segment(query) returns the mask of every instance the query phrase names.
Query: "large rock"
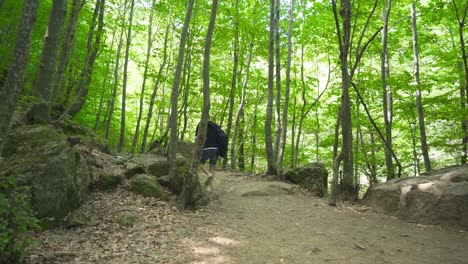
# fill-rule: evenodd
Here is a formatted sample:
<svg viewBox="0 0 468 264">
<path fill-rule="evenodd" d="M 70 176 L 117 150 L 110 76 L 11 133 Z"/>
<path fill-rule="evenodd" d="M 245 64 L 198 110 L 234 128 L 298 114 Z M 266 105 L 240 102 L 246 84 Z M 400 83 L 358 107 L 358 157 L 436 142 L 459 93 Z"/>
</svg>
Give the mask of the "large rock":
<svg viewBox="0 0 468 264">
<path fill-rule="evenodd" d="M 312 163 L 302 167 L 286 170 L 283 175 L 285 179 L 302 187 L 312 192 L 321 197 L 323 197 L 327 193 L 328 183 L 328 172 L 322 163 Z"/>
<path fill-rule="evenodd" d="M 453 167 L 433 172 L 431 175 L 401 179 L 394 179 L 385 183 L 377 184 L 369 188 L 363 200 L 364 203 L 370 206 L 376 211 L 396 216 L 411 222 L 416 222 L 426 224 L 438 224 L 442 225 L 462 228 L 468 231 L 468 165 Z"/>
<path fill-rule="evenodd" d="M 177 153 L 177 170 L 175 178 L 169 179 L 169 187 L 174 193 L 179 194 L 181 193 L 185 176 L 188 173 L 190 164 L 188 160 L 184 158 L 183 154 Z M 169 175 L 169 166 L 167 158 L 158 156 L 154 156 L 147 168 L 148 174 L 155 176 L 159 178 L 165 176 Z"/>
<path fill-rule="evenodd" d="M 5 160 L 1 169 L 0 175 L 13 174 L 17 176 L 18 184 L 29 186 L 32 199 L 32 206 L 39 218 L 43 220 L 44 227 L 53 227 L 60 223 L 68 213 L 79 207 L 87 196 L 91 180 L 90 173 L 86 162 L 81 156 L 78 151 L 71 147 L 67 141 L 67 136 L 46 125 L 26 125 L 10 131 L 4 150 Z"/>
<path fill-rule="evenodd" d="M 162 188 L 157 181 L 155 177 L 144 174 L 138 174 L 133 177 L 130 181 L 130 189 L 134 192 L 138 194 L 140 194 L 146 197 L 151 197 L 158 198 L 163 200 L 167 200 L 168 196 L 169 195 L 165 192 L 164 192 Z"/>
</svg>

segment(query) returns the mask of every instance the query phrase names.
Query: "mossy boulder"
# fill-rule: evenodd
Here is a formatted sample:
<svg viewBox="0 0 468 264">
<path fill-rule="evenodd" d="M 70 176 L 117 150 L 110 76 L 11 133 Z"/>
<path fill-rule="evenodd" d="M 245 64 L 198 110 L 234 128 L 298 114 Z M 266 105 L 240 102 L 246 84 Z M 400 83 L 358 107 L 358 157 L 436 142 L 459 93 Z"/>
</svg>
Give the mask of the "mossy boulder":
<svg viewBox="0 0 468 264">
<path fill-rule="evenodd" d="M 177 158 L 177 170 L 176 174 L 174 178 L 169 179 L 169 187 L 174 193 L 179 194 L 181 193 L 185 176 L 188 173 L 190 164 L 188 160 L 184 158 L 183 154 L 177 153 L 176 160 Z M 169 164 L 167 158 L 159 156 L 155 156 L 149 164 L 147 168 L 148 174 L 155 176 L 158 178 L 169 175 Z"/>
<path fill-rule="evenodd" d="M 308 190 L 320 197 L 322 197 L 327 193 L 328 179 L 328 172 L 325 167 L 322 163 L 311 163 L 304 166 L 288 170 L 283 173 L 284 178 L 289 181 L 293 183 L 297 184 L 303 188 Z"/>
<path fill-rule="evenodd" d="M 107 190 L 112 188 L 116 186 L 122 182 L 122 177 L 120 174 L 109 172 L 105 172 L 107 173 L 102 173 L 99 177 L 97 184 L 99 187 L 99 188 L 103 190 Z"/>
<path fill-rule="evenodd" d="M 137 174 L 146 174 L 146 170 L 145 165 L 141 163 L 136 163 L 130 162 L 126 164 L 126 167 L 125 174 L 127 178 L 130 178 Z"/>
<path fill-rule="evenodd" d="M 81 156 L 78 151 L 71 147 L 67 141 L 67 136 L 48 125 L 27 125 L 12 130 L 7 139 L 4 151 L 5 159 L 0 170 L 1 175 L 16 175 L 18 184 L 28 186 L 32 199 L 32 207 L 37 213 L 38 218 L 43 219 L 46 227 L 53 227 L 60 223 L 69 213 L 80 206 L 87 196 L 91 180 L 90 172 L 86 162 Z"/>
<path fill-rule="evenodd" d="M 113 150 L 109 146 L 108 142 L 103 138 L 97 135 L 95 132 L 88 128 L 77 123 L 72 120 L 66 118 L 59 121 L 54 124 L 57 128 L 62 130 L 64 134 L 75 141 L 79 141 L 80 144 L 85 145 L 98 150 L 105 153 L 110 154 L 115 154 Z"/>
<path fill-rule="evenodd" d="M 138 174 L 133 177 L 130 181 L 130 189 L 134 192 L 142 195 L 146 197 L 151 197 L 158 198 L 162 200 L 168 200 L 168 193 L 166 193 L 158 182 L 155 177 L 144 174 Z"/>
</svg>

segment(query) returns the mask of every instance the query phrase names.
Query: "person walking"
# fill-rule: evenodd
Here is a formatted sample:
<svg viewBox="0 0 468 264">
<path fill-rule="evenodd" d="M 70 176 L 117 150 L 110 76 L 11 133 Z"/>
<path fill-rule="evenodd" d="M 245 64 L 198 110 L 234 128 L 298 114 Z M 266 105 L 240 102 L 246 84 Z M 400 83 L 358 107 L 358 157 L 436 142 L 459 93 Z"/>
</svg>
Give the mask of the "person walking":
<svg viewBox="0 0 468 264">
<path fill-rule="evenodd" d="M 200 162 L 202 164 L 201 168 L 207 176 L 205 183 L 206 189 L 210 192 L 212 188 L 211 186 L 213 181 L 216 168 L 217 157 L 222 155 L 227 152 L 227 137 L 220 127 L 215 123 L 211 121 L 208 121 L 206 136 L 206 138 Z M 209 162 L 209 166 L 208 171 L 203 167 L 208 160 Z M 198 133 L 198 125 L 196 131 L 196 136 Z"/>
</svg>

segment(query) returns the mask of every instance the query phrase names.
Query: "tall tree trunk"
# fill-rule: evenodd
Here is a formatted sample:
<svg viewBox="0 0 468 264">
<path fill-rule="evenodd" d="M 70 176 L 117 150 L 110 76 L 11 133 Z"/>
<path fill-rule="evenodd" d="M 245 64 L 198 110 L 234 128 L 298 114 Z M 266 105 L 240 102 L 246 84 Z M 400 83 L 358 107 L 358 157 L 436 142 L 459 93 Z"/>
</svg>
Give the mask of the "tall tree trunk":
<svg viewBox="0 0 468 264">
<path fill-rule="evenodd" d="M 422 102 L 422 97 L 420 88 L 419 67 L 418 37 L 416 23 L 416 14 L 414 4 L 411 4 L 412 31 L 413 33 L 413 56 L 414 60 L 413 73 L 417 88 L 416 89 L 416 107 L 418 114 L 419 128 L 421 145 L 421 149 L 423 157 L 426 172 L 431 171 L 431 165 L 428 152 L 428 147 L 426 137 L 425 124 L 423 107 Z"/>
<path fill-rule="evenodd" d="M 288 37 L 288 43 L 286 73 L 286 79 L 285 94 L 283 110 L 282 116 L 281 143 L 278 156 L 278 170 L 281 171 L 283 167 L 283 164 L 285 148 L 287 135 L 288 113 L 289 104 L 290 90 L 291 77 L 290 76 L 291 69 L 292 47 L 292 36 L 293 18 L 294 4 L 294 0 L 290 0 L 289 19 L 289 23 L 287 35 Z"/>
<path fill-rule="evenodd" d="M 250 163 L 250 168 L 252 173 L 256 172 L 255 171 L 255 162 L 256 150 L 257 138 L 257 134 L 254 132 L 252 134 L 252 139 L 251 143 L 252 145 Z M 253 122 L 252 131 L 255 131 L 257 130 L 257 108 L 255 108 L 254 115 L 254 120 Z"/>
<path fill-rule="evenodd" d="M 297 98 L 298 97 L 294 96 L 293 105 L 294 106 L 293 111 L 292 117 L 291 136 L 291 157 L 290 166 L 291 168 L 295 168 L 295 162 L 296 158 L 295 149 L 296 128 L 296 123 L 297 109 L 296 111 Z"/>
<path fill-rule="evenodd" d="M 105 135 L 105 139 L 109 139 L 111 127 L 112 120 L 114 112 L 115 102 L 117 98 L 117 93 L 119 81 L 120 59 L 122 46 L 123 44 L 123 39 L 124 29 L 122 28 L 120 32 L 119 40 L 116 57 L 114 72 L 114 80 L 111 100 L 109 108 L 109 112 L 107 121 L 106 126 Z M 122 24 L 124 21 L 127 8 L 126 2 L 124 5 L 124 10 L 122 16 Z"/>
<path fill-rule="evenodd" d="M 385 127 L 385 139 L 387 143 L 390 148 L 385 147 L 385 155 L 387 175 L 387 180 L 395 178 L 395 174 L 393 166 L 392 151 L 393 147 L 392 138 L 393 105 L 393 102 L 391 86 L 387 82 L 387 80 L 390 76 L 389 62 L 388 47 L 388 22 L 390 14 L 391 8 L 392 0 L 387 0 L 382 15 L 383 20 L 382 43 L 381 73 L 382 85 L 382 99 L 383 111 Z"/>
<path fill-rule="evenodd" d="M 238 14 L 237 16 L 238 10 L 238 0 L 236 0 L 236 17 L 234 23 L 234 34 L 233 61 L 233 65 L 231 81 L 231 89 L 229 101 L 229 108 L 228 117 L 227 132 L 228 140 L 235 141 L 235 137 L 231 137 L 232 127 L 232 123 L 234 108 L 234 99 L 236 95 L 237 87 L 238 68 L 239 38 L 239 27 Z M 225 155 L 223 162 L 223 168 L 227 168 L 228 155 Z M 232 157 L 231 160 L 232 162 Z"/>
<path fill-rule="evenodd" d="M 460 14 L 459 9 L 457 6 L 456 1 L 452 0 L 453 5 L 455 10 L 458 24 L 458 36 L 459 36 L 462 64 L 464 74 L 464 78 L 460 80 L 460 104 L 462 113 L 466 113 L 466 111 L 468 100 L 468 61 L 464 33 L 464 28 L 466 27 L 468 10 L 468 3 L 464 6 L 463 14 Z M 468 115 L 463 115 L 461 120 L 462 136 L 462 144 L 461 163 L 466 165 L 468 154 Z"/>
<path fill-rule="evenodd" d="M 233 95 L 237 89 L 238 64 L 239 36 L 239 1 L 237 0 L 235 2 L 235 6 L 234 31 L 234 44 L 233 67 L 231 83 L 231 88 Z M 228 137 L 230 137 L 231 144 L 230 151 L 230 160 L 231 162 L 230 167 L 233 171 L 236 167 L 236 155 L 235 150 L 238 133 L 240 117 L 240 113 L 243 109 L 244 105 L 244 87 L 242 87 L 242 92 L 241 101 L 239 105 L 237 113 L 232 137 L 230 136 L 231 132 L 231 127 L 233 126 L 228 126 Z M 234 96 L 232 96 L 232 102 L 234 105 Z M 227 154 L 225 160 L 227 161 Z M 232 120 L 232 113 L 231 118 Z M 231 123 L 231 121 L 228 122 Z"/>
<path fill-rule="evenodd" d="M 334 11 L 340 50 L 340 63 L 342 82 L 341 105 L 341 124 L 342 146 L 341 154 L 343 163 L 343 180 L 341 184 L 341 190 L 343 193 L 343 198 L 347 200 L 354 200 L 356 192 L 353 171 L 353 138 L 352 131 L 351 108 L 351 104 L 349 94 L 349 90 L 351 83 L 351 77 L 348 65 L 348 58 L 350 47 L 351 25 L 351 4 L 350 0 L 345 0 L 341 1 L 340 13 L 343 20 L 343 36 L 339 28 L 339 21 L 337 15 L 335 1 L 332 0 Z"/>
<path fill-rule="evenodd" d="M 59 119 L 62 119 L 66 116 L 71 116 L 72 118 L 77 115 L 84 105 L 86 101 L 88 93 L 89 85 L 91 81 L 92 74 L 95 61 L 97 57 L 100 46 L 101 37 L 103 32 L 104 18 L 105 0 L 97 0 L 95 9 L 93 15 L 93 19 L 88 36 L 86 58 L 84 67 L 81 72 L 78 82 L 77 87 L 75 92 L 76 96 L 74 100 L 67 110 L 63 113 Z M 99 16 L 98 23 L 97 33 L 95 38 L 94 43 L 92 42 L 96 25 L 95 24 L 98 15 Z"/>
<path fill-rule="evenodd" d="M 94 128 L 94 131 L 97 131 L 99 127 L 102 113 L 104 106 L 104 102 L 106 99 L 108 103 L 105 115 L 104 114 L 104 119 L 103 124 L 107 123 L 108 112 L 111 100 L 108 98 L 107 83 L 108 78 L 108 74 L 110 70 L 111 59 L 110 57 L 107 61 L 104 75 L 103 86 L 100 97 L 99 107 L 96 116 Z M 115 26 L 112 35 L 110 50 L 112 52 L 114 45 L 115 39 L 115 35 L 117 30 Z M 113 89 L 109 91 L 112 93 Z"/>
<path fill-rule="evenodd" d="M 274 13 L 275 0 L 270 0 L 270 15 L 269 34 L 268 73 L 268 95 L 266 111 L 265 124 L 265 141 L 267 160 L 267 174 L 276 175 L 277 171 L 276 162 L 273 150 L 272 139 L 272 124 L 273 102 L 273 80 L 274 76 L 273 72 L 274 64 L 274 30 L 275 26 Z"/>
<path fill-rule="evenodd" d="M 280 18 L 280 0 L 276 0 L 275 9 L 275 23 L 274 27 L 275 31 L 275 64 L 276 80 L 275 85 L 276 83 L 276 97 L 275 101 L 276 105 L 275 110 L 275 132 L 273 152 L 274 159 L 276 163 L 276 174 L 280 175 L 281 169 L 278 163 L 278 156 L 280 143 L 281 131 L 281 67 L 280 63 L 281 59 L 280 54 L 280 36 L 279 32 Z"/>
<path fill-rule="evenodd" d="M 306 86 L 304 72 L 304 46 L 302 43 L 301 48 L 301 69 L 300 73 L 301 83 L 302 91 L 301 89 L 302 104 L 299 118 L 296 141 L 295 146 L 294 156 L 294 160 L 292 166 L 294 168 L 296 167 L 298 162 L 299 144 L 301 138 L 303 121 L 304 121 L 306 114 L 305 114 L 307 102 L 306 93 Z"/>
<path fill-rule="evenodd" d="M 251 41 L 249 44 L 249 50 L 247 56 L 247 67 L 245 76 L 244 80 L 242 84 L 242 93 L 239 107 L 237 112 L 233 136 L 231 140 L 231 165 L 230 167 L 233 171 L 236 167 L 236 144 L 237 138 L 242 138 L 242 135 L 241 135 L 243 127 L 241 123 L 243 122 L 244 116 L 245 100 L 246 92 L 250 70 L 250 66 L 252 55 L 253 44 Z M 239 148 L 244 145 L 241 140 L 239 140 L 240 144 Z M 238 158 L 241 159 L 241 157 Z M 241 166 L 241 164 L 238 165 Z"/>
<path fill-rule="evenodd" d="M 5 82 L 0 88 L 0 97 L 3 101 L 0 105 L 0 161 L 6 137 L 7 137 L 10 127 L 11 118 L 15 109 L 21 93 L 23 89 L 23 84 L 25 71 L 29 61 L 29 53 L 32 33 L 36 19 L 39 2 L 38 0 L 24 0 L 23 6 L 18 28 L 16 35 L 16 40 L 13 55 L 13 59 L 8 71 Z"/>
<path fill-rule="evenodd" d="M 67 0 L 54 0 L 52 3 L 52 7 L 50 12 L 48 26 L 44 40 L 44 44 L 39 62 L 39 68 L 34 87 L 34 95 L 41 99 L 41 102 L 33 107 L 34 114 L 33 117 L 35 121 L 44 122 L 49 122 L 49 114 L 52 106 L 51 97 L 54 84 L 52 83 L 55 79 L 55 73 L 57 62 L 58 52 L 63 31 L 67 7 Z"/>
<path fill-rule="evenodd" d="M 132 35 L 132 27 L 134 10 L 135 0 L 132 0 L 131 2 L 129 22 L 127 37 L 126 46 L 125 57 L 123 77 L 122 94 L 121 120 L 120 133 L 119 141 L 117 151 L 119 154 L 122 150 L 124 145 L 125 136 L 126 116 L 126 93 L 127 83 L 128 67 L 129 51 L 131 43 Z"/>
<path fill-rule="evenodd" d="M 144 69 L 143 80 L 141 91 L 139 104 L 139 108 L 136 127 L 132 144 L 132 152 L 134 152 L 137 146 L 139 138 L 140 130 L 141 118 L 142 118 L 144 102 L 145 92 L 146 81 L 148 76 L 149 61 L 152 49 L 152 45 L 154 41 L 153 36 L 153 26 L 154 10 L 156 2 L 153 0 L 152 1 L 150 12 L 150 20 L 148 29 L 147 50 Z"/>
<path fill-rule="evenodd" d="M 73 50 L 75 46 L 76 34 L 76 29 L 78 22 L 79 18 L 79 14 L 86 0 L 73 0 L 71 10 L 66 27 L 63 41 L 61 51 L 59 63 L 57 70 L 56 79 L 53 85 L 51 96 L 51 103 L 54 104 L 64 101 L 63 100 L 65 86 L 65 72 L 69 65 L 69 61 L 70 55 Z"/>
<path fill-rule="evenodd" d="M 167 54 L 167 50 L 169 35 L 169 31 L 171 23 L 171 16 L 170 14 L 167 22 L 165 35 L 163 49 L 163 60 L 159 68 L 157 77 L 156 78 L 152 94 L 150 100 L 148 112 L 142 142 L 140 150 L 141 154 L 146 151 L 147 139 L 150 126 L 153 113 L 154 102 L 155 100 L 162 76 L 163 71 L 166 65 L 168 55 Z M 165 88 L 163 88 L 163 99 L 164 97 Z M 160 125 L 161 129 L 164 126 Z"/>
<path fill-rule="evenodd" d="M 210 68 L 209 70 L 210 62 L 210 53 L 212 38 L 216 17 L 218 2 L 218 0 L 213 0 L 211 15 L 206 37 L 205 44 L 203 67 L 203 109 L 194 152 L 191 168 L 184 182 L 184 187 L 182 195 L 184 208 L 191 208 L 195 207 L 196 203 L 201 197 L 196 195 L 201 191 L 201 189 L 198 178 L 198 168 L 204 143 L 206 139 L 206 135 L 207 125 L 209 117 L 209 113 L 211 105 L 210 100 L 210 88 L 209 84 L 210 78 Z"/>
<path fill-rule="evenodd" d="M 169 181 L 173 183 L 176 179 L 177 169 L 177 163 L 176 156 L 178 136 L 177 126 L 178 108 L 178 100 L 180 80 L 184 58 L 185 48 L 187 35 L 192 13 L 194 2 L 194 0 L 190 0 L 188 3 L 186 15 L 183 27 L 181 34 L 179 48 L 177 64 L 172 88 L 171 97 L 171 111 L 169 119 L 169 123 L 170 135 L 168 156 L 169 170 Z"/>
</svg>

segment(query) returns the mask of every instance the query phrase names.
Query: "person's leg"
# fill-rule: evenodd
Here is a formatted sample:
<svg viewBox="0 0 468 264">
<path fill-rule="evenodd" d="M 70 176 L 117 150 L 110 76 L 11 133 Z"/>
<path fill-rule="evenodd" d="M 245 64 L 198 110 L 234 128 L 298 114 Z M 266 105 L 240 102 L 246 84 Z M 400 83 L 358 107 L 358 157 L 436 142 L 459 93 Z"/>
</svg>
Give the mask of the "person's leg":
<svg viewBox="0 0 468 264">
<path fill-rule="evenodd" d="M 209 158 L 209 171 L 207 180 L 205 182 L 205 186 L 208 186 L 208 188 L 211 188 L 211 186 L 214 176 L 216 163 L 217 161 L 217 150 L 215 149 L 211 149 L 206 152 L 210 153 L 208 154 Z"/>
<path fill-rule="evenodd" d="M 209 154 L 207 150 L 203 150 L 201 160 L 200 158 L 200 163 L 199 168 L 207 175 L 209 175 L 210 172 L 205 169 L 205 164 L 209 157 Z"/>
</svg>

